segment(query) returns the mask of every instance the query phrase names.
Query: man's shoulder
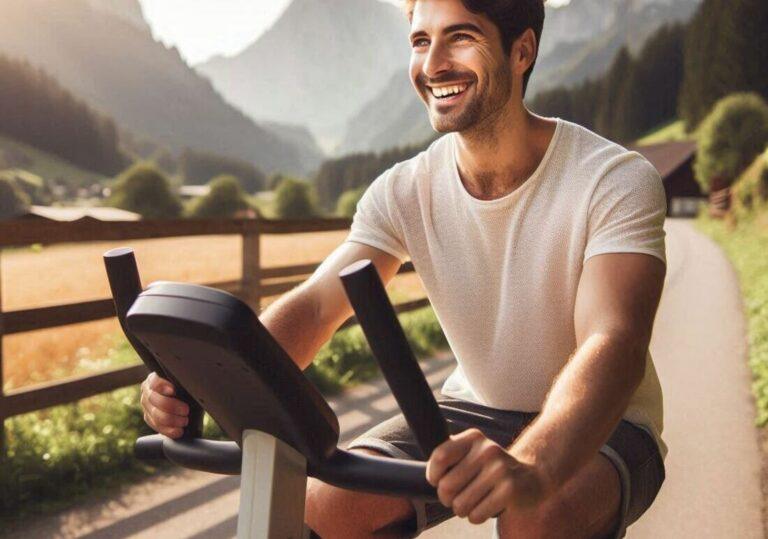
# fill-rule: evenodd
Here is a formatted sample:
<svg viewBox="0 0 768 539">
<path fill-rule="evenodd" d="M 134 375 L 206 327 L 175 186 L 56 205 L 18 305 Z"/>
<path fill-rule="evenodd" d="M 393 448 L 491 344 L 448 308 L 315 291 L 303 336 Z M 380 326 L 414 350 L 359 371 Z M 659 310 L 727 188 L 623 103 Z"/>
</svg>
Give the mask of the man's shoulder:
<svg viewBox="0 0 768 539">
<path fill-rule="evenodd" d="M 622 175 L 629 173 L 632 177 L 646 177 L 656 173 L 655 167 L 641 154 L 603 136 L 582 125 L 571 122 L 563 121 L 569 132 L 569 141 L 568 146 L 571 157 L 577 162 L 568 164 L 578 170 L 586 171 L 594 180 L 618 173 Z"/>
<path fill-rule="evenodd" d="M 451 143 L 449 135 L 444 135 L 431 142 L 428 146 L 411 157 L 398 162 L 381 174 L 377 181 L 387 184 L 389 188 L 405 196 L 413 195 L 420 183 L 429 182 L 431 177 L 438 173 L 438 169 L 444 168 L 450 160 Z"/>
</svg>

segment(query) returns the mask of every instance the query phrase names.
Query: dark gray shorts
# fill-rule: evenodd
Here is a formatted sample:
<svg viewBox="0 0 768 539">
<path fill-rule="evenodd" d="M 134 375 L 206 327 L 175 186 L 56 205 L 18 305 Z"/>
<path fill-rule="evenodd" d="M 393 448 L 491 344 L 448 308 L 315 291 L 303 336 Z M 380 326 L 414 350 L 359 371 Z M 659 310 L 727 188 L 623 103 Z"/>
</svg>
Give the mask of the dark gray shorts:
<svg viewBox="0 0 768 539">
<path fill-rule="evenodd" d="M 624 536 L 627 527 L 638 519 L 652 504 L 665 478 L 665 468 L 656 443 L 651 435 L 644 429 L 622 420 L 600 452 L 616 467 L 620 478 L 622 495 L 620 524 L 610 537 L 620 538 Z M 511 445 L 514 440 L 538 414 L 499 410 L 466 401 L 452 398 L 440 397 L 438 402 L 452 434 L 474 427 L 482 431 L 488 438 L 505 447 Z M 377 425 L 350 443 L 347 448 L 366 448 L 379 451 L 391 457 L 413 460 L 426 460 L 412 435 L 403 415 L 400 414 Z M 412 537 L 456 515 L 438 501 L 430 502 L 414 499 L 413 503 L 416 513 L 415 521 L 412 525 Z"/>
</svg>

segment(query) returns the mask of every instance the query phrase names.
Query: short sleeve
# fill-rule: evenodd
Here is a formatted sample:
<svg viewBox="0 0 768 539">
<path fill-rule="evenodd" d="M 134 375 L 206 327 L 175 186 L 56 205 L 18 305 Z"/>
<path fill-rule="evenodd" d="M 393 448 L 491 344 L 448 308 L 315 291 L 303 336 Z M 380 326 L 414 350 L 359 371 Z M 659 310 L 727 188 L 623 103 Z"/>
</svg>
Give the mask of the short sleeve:
<svg viewBox="0 0 768 539">
<path fill-rule="evenodd" d="M 584 256 L 584 261 L 595 255 L 609 253 L 645 253 L 656 257 L 666 263 L 664 223 L 667 209 L 665 193 L 663 183 L 656 169 L 644 158 L 635 151 L 626 154 L 600 178 L 593 192 L 589 206 L 587 240 Z"/>
<path fill-rule="evenodd" d="M 391 183 L 394 178 L 391 168 L 376 178 L 366 190 L 357 205 L 349 234 L 345 240 L 365 244 L 382 250 L 399 259 L 401 263 L 408 259 L 409 255 L 406 249 Z"/>
</svg>

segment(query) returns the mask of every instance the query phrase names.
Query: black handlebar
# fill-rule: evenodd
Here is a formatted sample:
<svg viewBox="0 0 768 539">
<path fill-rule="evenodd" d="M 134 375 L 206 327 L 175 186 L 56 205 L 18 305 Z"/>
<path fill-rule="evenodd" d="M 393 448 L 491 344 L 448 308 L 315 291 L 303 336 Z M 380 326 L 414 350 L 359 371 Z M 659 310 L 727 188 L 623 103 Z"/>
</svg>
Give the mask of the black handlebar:
<svg viewBox="0 0 768 539">
<path fill-rule="evenodd" d="M 371 348 L 392 391 L 426 459 L 436 447 L 448 439 L 449 433 L 447 424 L 413 354 L 374 264 L 365 258 L 348 266 L 339 274 L 348 297 Z"/>
<path fill-rule="evenodd" d="M 128 311 L 142 291 L 140 278 L 133 250 L 129 248 L 117 248 L 104 253 L 104 261 L 118 319 L 125 335 L 141 359 L 148 368 L 162 377 L 172 382 L 176 391 L 176 398 L 186 403 L 189 407 L 189 421 L 184 430 L 183 439 L 199 438 L 202 434 L 204 412 L 202 408 L 174 378 L 162 368 L 152 353 L 134 336 L 127 326 L 126 319 Z"/>
<path fill-rule="evenodd" d="M 330 458 L 319 462 L 307 461 L 307 474 L 340 487 L 384 494 L 435 499 L 435 489 L 426 480 L 426 463 L 381 457 L 337 449 Z M 226 475 L 239 475 L 241 471 L 242 452 L 236 443 L 201 439 L 184 439 L 174 440 L 158 434 L 138 438 L 134 452 L 140 460 L 167 460 L 177 465 L 196 470 Z"/>
</svg>

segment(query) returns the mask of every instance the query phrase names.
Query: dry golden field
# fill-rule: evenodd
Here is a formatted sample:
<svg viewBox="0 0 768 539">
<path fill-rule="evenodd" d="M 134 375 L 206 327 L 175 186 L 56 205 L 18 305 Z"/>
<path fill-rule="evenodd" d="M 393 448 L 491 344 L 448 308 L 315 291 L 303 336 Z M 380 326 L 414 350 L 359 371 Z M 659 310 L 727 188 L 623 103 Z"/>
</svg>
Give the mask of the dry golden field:
<svg viewBox="0 0 768 539">
<path fill-rule="evenodd" d="M 8 311 L 85 301 L 109 297 L 109 289 L 102 262 L 102 253 L 121 244 L 104 242 L 98 243 L 56 245 L 39 250 L 19 249 L 4 251 L 0 254 L 0 291 L 2 295 L 2 310 Z M 112 319 L 19 334 L 3 338 L 4 388 L 10 389 L 102 368 L 120 334 L 116 320 Z M 201 283 L 235 280 L 241 277 L 241 239 L 237 236 L 206 236 L 190 238 L 174 238 L 154 240 L 135 240 L 126 243 L 134 248 L 145 285 L 154 280 L 172 280 Z M 266 235 L 262 237 L 262 264 L 267 267 L 320 262 L 346 237 L 347 231 L 285 235 Z M 425 296 L 417 274 L 398 276 L 388 290 L 394 302 Z M 275 298 L 265 298 L 264 307 Z"/>
</svg>

